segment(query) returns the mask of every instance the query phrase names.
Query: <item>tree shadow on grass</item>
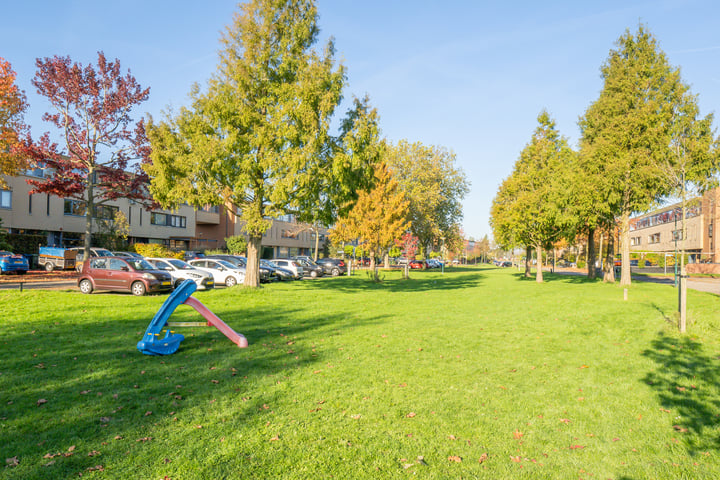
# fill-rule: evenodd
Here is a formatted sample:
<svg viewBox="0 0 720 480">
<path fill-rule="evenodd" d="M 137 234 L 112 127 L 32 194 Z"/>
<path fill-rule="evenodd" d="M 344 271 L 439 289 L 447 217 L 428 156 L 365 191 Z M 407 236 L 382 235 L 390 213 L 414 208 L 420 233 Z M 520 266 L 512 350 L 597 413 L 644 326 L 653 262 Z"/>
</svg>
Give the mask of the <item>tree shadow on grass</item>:
<svg viewBox="0 0 720 480">
<path fill-rule="evenodd" d="M 588 279 L 586 274 L 574 273 L 570 274 L 568 273 L 561 273 L 543 272 L 543 283 L 548 283 L 559 282 L 573 284 L 593 284 L 602 282 L 602 277 L 594 279 Z M 515 278 L 521 281 L 528 281 L 535 282 L 536 278 L 534 271 L 531 277 L 525 277 L 524 272 L 513 273 Z"/>
<path fill-rule="evenodd" d="M 77 320 L 78 312 L 68 313 L 68 322 L 24 323 L 2 329 L 4 346 L 0 354 L 0 423 L 6 435 L 0 449 L 6 458 L 19 457 L 20 465 L 5 471 L 12 478 L 71 478 L 101 463 L 107 468 L 124 464 L 126 455 L 149 456 L 155 448 L 150 438 L 177 431 L 178 427 L 193 431 L 195 422 L 212 422 L 212 401 L 233 401 L 233 416 L 251 423 L 260 421 L 258 412 L 264 412 L 274 395 L 279 395 L 267 378 L 285 379 L 325 361 L 322 349 L 314 349 L 315 338 L 332 327 L 333 331 L 382 320 L 378 315 L 353 319 L 351 326 L 342 313 L 315 315 L 285 307 L 226 308 L 215 311 L 221 319 L 248 338 L 250 345 L 247 349 L 240 349 L 212 327 L 182 329 L 186 337 L 176 354 L 158 357 L 144 355 L 135 348 L 150 320 L 147 307 L 129 297 L 127 308 L 107 309 L 98 295 L 87 306 L 84 320 Z M 174 321 L 199 321 L 199 317 L 192 309 L 182 307 L 170 318 Z M 102 462 L 89 455 L 94 449 L 102 451 Z"/>
<path fill-rule="evenodd" d="M 365 271 L 348 278 L 323 279 L 303 281 L 303 285 L 310 290 L 330 290 L 344 292 L 355 292 L 388 291 L 405 292 L 435 290 L 452 290 L 478 287 L 486 277 L 482 272 L 482 269 L 463 269 L 463 272 L 450 272 L 443 274 L 437 271 L 412 271 L 409 279 L 383 277 L 383 272 L 380 273 L 381 282 L 373 282 L 370 277 L 365 275 Z M 393 272 L 394 276 L 398 274 Z"/>
<path fill-rule="evenodd" d="M 655 362 L 657 368 L 647 374 L 643 381 L 649 385 L 656 391 L 662 406 L 672 414 L 672 426 L 668 425 L 668 429 L 674 431 L 683 442 L 691 456 L 712 450 L 720 450 L 720 437 L 717 430 L 720 412 L 720 372 L 717 356 L 707 354 L 702 343 L 689 337 L 673 338 L 660 333 L 643 355 Z"/>
</svg>

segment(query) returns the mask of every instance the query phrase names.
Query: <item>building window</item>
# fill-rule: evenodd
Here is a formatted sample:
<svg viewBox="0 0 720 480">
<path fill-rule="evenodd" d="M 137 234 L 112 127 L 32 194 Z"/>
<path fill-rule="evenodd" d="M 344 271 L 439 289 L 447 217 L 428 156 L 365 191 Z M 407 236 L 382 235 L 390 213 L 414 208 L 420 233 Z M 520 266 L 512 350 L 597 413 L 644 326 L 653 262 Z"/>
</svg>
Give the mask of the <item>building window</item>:
<svg viewBox="0 0 720 480">
<path fill-rule="evenodd" d="M 12 204 L 11 200 L 12 194 L 12 192 L 8 190 L 0 190 L 0 208 L 10 209 Z"/>
<path fill-rule="evenodd" d="M 110 220 L 114 219 L 115 215 L 119 210 L 119 207 L 116 206 L 100 205 L 95 207 L 95 218 L 106 219 Z"/>
<path fill-rule="evenodd" d="M 630 240 L 630 245 L 633 246 L 639 246 L 641 243 L 641 237 L 631 237 Z"/>
<path fill-rule="evenodd" d="M 683 234 L 682 230 L 676 230 L 672 232 L 672 240 L 675 241 L 679 241 L 683 240 Z"/>
<path fill-rule="evenodd" d="M 49 216 L 50 216 L 50 194 L 47 194 L 46 197 L 47 197 L 46 202 L 46 215 Z"/>
<path fill-rule="evenodd" d="M 155 225 L 164 226 L 174 227 L 179 228 L 186 228 L 186 217 L 160 213 L 152 212 L 151 215 L 151 224 Z"/>
<path fill-rule="evenodd" d="M 648 244 L 656 244 L 660 242 L 660 233 L 655 233 L 648 236 Z"/>
<path fill-rule="evenodd" d="M 713 234 L 713 223 L 711 222 L 708 226 L 708 237 L 712 238 Z"/>
<path fill-rule="evenodd" d="M 202 208 L 202 211 L 210 213 L 219 213 L 219 206 L 215 205 L 216 206 L 209 205 L 207 205 Z"/>
<path fill-rule="evenodd" d="M 84 202 L 79 201 L 75 200 L 65 199 L 64 202 L 64 215 L 77 216 L 84 216 L 86 212 L 86 206 Z"/>
<path fill-rule="evenodd" d="M 32 194 L 28 194 L 28 214 L 31 215 L 32 215 Z"/>
</svg>

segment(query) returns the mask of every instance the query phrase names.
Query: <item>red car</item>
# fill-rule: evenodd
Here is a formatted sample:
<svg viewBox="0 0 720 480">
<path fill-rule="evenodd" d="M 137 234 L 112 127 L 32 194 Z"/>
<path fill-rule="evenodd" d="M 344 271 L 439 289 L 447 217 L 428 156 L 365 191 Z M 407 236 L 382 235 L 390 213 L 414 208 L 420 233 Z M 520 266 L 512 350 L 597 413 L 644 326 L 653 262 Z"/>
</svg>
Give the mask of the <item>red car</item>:
<svg viewBox="0 0 720 480">
<path fill-rule="evenodd" d="M 83 262 L 82 271 L 78 281 L 78 286 L 82 293 L 89 294 L 96 290 L 128 291 L 137 296 L 150 292 L 170 292 L 173 288 L 172 278 L 169 273 L 159 270 L 144 259 L 140 259 L 120 257 L 92 257 L 89 261 Z"/>
<path fill-rule="evenodd" d="M 428 268 L 427 264 L 425 260 L 411 260 L 408 266 L 412 269 L 426 269 Z"/>
</svg>

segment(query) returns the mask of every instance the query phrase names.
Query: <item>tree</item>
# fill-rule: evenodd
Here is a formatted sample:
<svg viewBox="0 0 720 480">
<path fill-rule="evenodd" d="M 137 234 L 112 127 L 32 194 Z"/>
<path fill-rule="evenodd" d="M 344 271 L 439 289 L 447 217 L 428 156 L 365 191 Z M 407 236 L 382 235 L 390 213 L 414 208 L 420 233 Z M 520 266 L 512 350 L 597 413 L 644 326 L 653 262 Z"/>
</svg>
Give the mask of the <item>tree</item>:
<svg viewBox="0 0 720 480">
<path fill-rule="evenodd" d="M 660 159 L 658 168 L 664 177 L 672 194 L 680 197 L 681 207 L 680 249 L 681 291 L 679 298 L 679 331 L 684 334 L 686 327 L 686 303 L 684 279 L 686 275 L 685 264 L 685 242 L 687 238 L 686 217 L 689 195 L 702 193 L 717 184 L 717 174 L 719 169 L 718 144 L 712 128 L 713 118 L 712 113 L 699 119 L 699 109 L 696 96 L 689 93 L 689 88 L 687 87 L 677 106 L 670 130 L 670 150 L 666 156 Z"/>
<path fill-rule="evenodd" d="M 375 171 L 375 186 L 370 192 L 364 191 L 360 192 L 357 202 L 346 218 L 340 218 L 332 230 L 331 235 L 341 241 L 348 241 L 357 238 L 369 254 L 374 281 L 379 280 L 375 258 L 393 245 L 411 225 L 407 220 L 407 211 L 409 203 L 400 189 L 397 180 L 392 177 L 387 166 L 380 164 Z"/>
<path fill-rule="evenodd" d="M 123 74 L 118 60 L 108 63 L 103 53 L 99 51 L 97 66 L 72 63 L 69 57 L 38 58 L 36 63 L 38 70 L 32 82 L 39 94 L 47 98 L 56 111 L 44 114 L 43 118 L 59 129 L 64 143 L 63 150 L 50 140 L 50 134 L 46 133 L 36 142 L 28 136 L 23 145 L 24 153 L 38 166 L 48 168 L 49 175 L 41 180 L 28 180 L 36 191 L 74 200 L 77 204 L 75 211 L 83 214 L 86 219 L 84 246 L 89 251 L 94 226 L 92 217 L 102 217 L 102 206 L 109 201 L 123 197 L 151 205 L 152 201 L 147 191 L 148 177 L 141 169 L 139 162 L 146 161 L 149 151 L 143 120 L 134 122 L 130 115 L 131 109 L 148 99 L 150 89 L 143 89 L 129 72 Z"/>
<path fill-rule="evenodd" d="M 397 145 L 390 146 L 386 157 L 388 166 L 398 181 L 409 202 L 409 219 L 412 225 L 412 233 L 418 237 L 421 246 L 428 252 L 433 245 L 439 245 L 443 237 L 448 235 L 452 228 L 463 220 L 462 201 L 469 190 L 469 183 L 463 171 L 455 165 L 455 154 L 442 147 L 424 145 L 419 142 L 411 143 L 402 139 Z"/>
<path fill-rule="evenodd" d="M 511 176 L 504 181 L 493 203 L 491 221 L 496 237 L 507 247 L 517 244 L 523 245 L 527 248 L 526 261 L 526 274 L 529 267 L 530 246 L 537 250 L 537 264 L 536 280 L 542 283 L 542 251 L 564 235 L 567 228 L 568 219 L 565 215 L 566 194 L 568 178 L 565 169 L 572 161 L 574 153 L 569 147 L 566 139 L 557 132 L 554 121 L 544 109 L 538 116 L 538 125 L 529 144 L 524 148 L 516 162 Z"/>
<path fill-rule="evenodd" d="M 401 240 L 396 241 L 396 246 L 400 247 L 402 254 L 406 260 L 403 271 L 403 275 L 405 279 L 409 279 L 410 261 L 416 258 L 418 247 L 418 238 L 410 232 L 405 232 L 400 239 Z"/>
<path fill-rule="evenodd" d="M 24 123 L 23 116 L 28 107 L 25 95 L 15 84 L 16 74 L 12 69 L 10 63 L 0 57 L 0 175 L 16 175 L 26 166 L 26 157 L 21 153 L 20 144 L 21 137 L 27 134 L 27 127 Z M 4 179 L 0 176 L 0 187 L 6 186 Z"/>
<path fill-rule="evenodd" d="M 230 254 L 236 255 L 240 255 L 244 253 L 247 248 L 247 238 L 243 235 L 236 235 L 224 239 L 228 250 Z"/>
<path fill-rule="evenodd" d="M 205 94 L 196 85 L 191 93 L 192 105 L 156 124 L 150 123 L 149 134 L 153 146 L 152 163 L 147 169 L 153 178 L 151 190 L 162 205 L 173 205 L 185 201 L 195 205 L 224 204 L 240 210 L 248 240 L 248 259 L 245 286 L 259 286 L 259 260 L 262 237 L 271 224 L 270 218 L 292 213 L 302 221 L 313 223 L 316 219 L 309 210 L 317 207 L 324 211 L 316 220 L 327 220 L 326 213 L 343 202 L 333 196 L 339 191 L 346 193 L 351 172 L 364 171 L 362 152 L 347 152 L 347 157 L 336 153 L 344 144 L 329 134 L 329 127 L 345 83 L 345 69 L 335 65 L 333 40 L 327 43 L 322 55 L 311 49 L 318 37 L 317 11 L 313 0 L 253 0 L 240 6 L 241 10 L 223 36 L 218 71 L 210 80 Z M 346 122 L 349 131 L 361 124 L 367 125 L 373 122 L 356 109 L 359 120 Z M 339 185 L 326 191 L 321 188 L 335 182 Z"/>
<path fill-rule="evenodd" d="M 670 131 L 674 117 L 686 88 L 681 82 L 679 70 L 672 68 L 652 34 L 641 24 L 634 35 L 628 29 L 616 42 L 617 50 L 611 50 L 607 60 L 601 69 L 604 85 L 599 97 L 588 109 L 580 121 L 583 148 L 599 166 L 605 180 L 595 185 L 614 216 L 620 218 L 620 230 L 622 257 L 621 285 L 630 285 L 629 217 L 632 213 L 647 210 L 670 190 L 657 167 L 659 161 L 667 156 L 671 140 Z"/>
</svg>

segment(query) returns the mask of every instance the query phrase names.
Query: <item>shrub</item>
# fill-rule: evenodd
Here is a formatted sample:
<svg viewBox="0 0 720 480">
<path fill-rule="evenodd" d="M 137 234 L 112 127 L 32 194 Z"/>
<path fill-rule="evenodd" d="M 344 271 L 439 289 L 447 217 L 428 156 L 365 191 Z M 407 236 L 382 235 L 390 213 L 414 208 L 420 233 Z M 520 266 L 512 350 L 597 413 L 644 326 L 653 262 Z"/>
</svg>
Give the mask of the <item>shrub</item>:
<svg viewBox="0 0 720 480">
<path fill-rule="evenodd" d="M 135 251 L 145 257 L 166 257 L 182 259 L 184 258 L 184 251 L 175 252 L 170 250 L 161 244 L 149 244 L 137 243 L 133 245 Z"/>
<path fill-rule="evenodd" d="M 246 237 L 242 235 L 238 235 L 236 236 L 232 236 L 224 239 L 226 243 L 226 247 L 230 254 L 237 255 L 241 255 L 246 251 L 248 242 Z"/>
</svg>

